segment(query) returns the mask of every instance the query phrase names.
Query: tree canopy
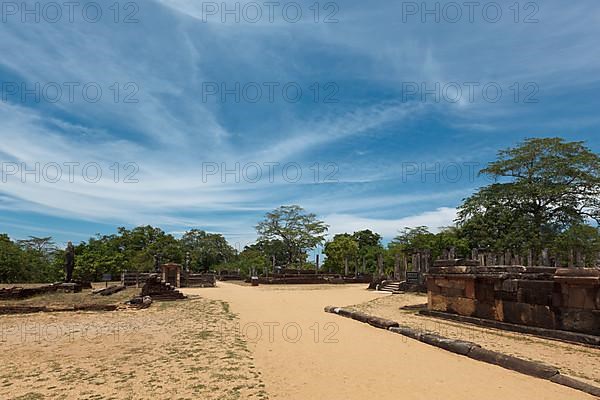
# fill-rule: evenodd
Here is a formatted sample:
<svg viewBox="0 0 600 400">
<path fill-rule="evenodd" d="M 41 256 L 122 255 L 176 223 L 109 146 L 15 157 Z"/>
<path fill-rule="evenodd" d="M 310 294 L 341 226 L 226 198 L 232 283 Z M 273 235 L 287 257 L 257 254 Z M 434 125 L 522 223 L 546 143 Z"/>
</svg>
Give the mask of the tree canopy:
<svg viewBox="0 0 600 400">
<path fill-rule="evenodd" d="M 324 241 L 328 226 L 322 221 L 318 220 L 315 214 L 311 213 L 306 213 L 304 209 L 296 205 L 282 206 L 266 214 L 263 220 L 256 226 L 256 230 L 259 236 L 259 241 L 263 240 L 267 241 L 280 240 L 283 245 L 286 256 L 286 265 L 290 266 L 296 263 L 301 264 L 305 262 L 308 251 Z"/>
<path fill-rule="evenodd" d="M 516 147 L 502 150 L 498 154 L 498 158 L 480 172 L 496 180 L 493 184 L 481 188 L 460 205 L 457 222 L 472 246 L 482 248 L 523 250 L 528 247 L 539 253 L 543 247 L 547 247 L 559 234 L 573 226 L 584 224 L 589 218 L 600 223 L 600 158 L 581 142 L 568 142 L 560 138 L 534 138 L 525 140 Z"/>
</svg>

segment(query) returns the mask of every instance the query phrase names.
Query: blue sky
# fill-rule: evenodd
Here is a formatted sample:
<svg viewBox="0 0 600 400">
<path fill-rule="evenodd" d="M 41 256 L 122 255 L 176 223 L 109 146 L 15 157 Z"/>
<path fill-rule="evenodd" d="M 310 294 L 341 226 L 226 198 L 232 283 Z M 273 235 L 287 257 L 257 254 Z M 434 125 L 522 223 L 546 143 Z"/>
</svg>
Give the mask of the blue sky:
<svg viewBox="0 0 600 400">
<path fill-rule="evenodd" d="M 600 3 L 583 0 L 571 5 L 563 2 L 484 2 L 472 11 L 462 5 L 458 17 L 452 3 L 438 2 L 438 13 L 426 14 L 421 2 L 364 1 L 318 2 L 319 14 L 315 15 L 315 2 L 281 2 L 271 10 L 261 2 L 228 2 L 223 4 L 195 0 L 82 1 L 71 12 L 62 6 L 60 18 L 49 2 L 27 1 L 28 14 L 20 2 L 3 7 L 0 22 L 0 160 L 3 170 L 0 182 L 0 231 L 16 238 L 51 234 L 58 242 L 85 240 L 96 233 L 113 233 L 117 226 L 160 225 L 166 231 L 178 234 L 193 227 L 223 233 L 238 248 L 254 240 L 254 225 L 268 211 L 282 204 L 299 204 L 330 224 L 330 234 L 369 228 L 391 238 L 405 226 L 429 225 L 433 229 L 453 223 L 456 206 L 486 180 L 473 177 L 472 171 L 493 159 L 498 149 L 516 144 L 525 137 L 562 136 L 570 140 L 584 140 L 593 150 L 600 151 Z M 427 9 L 436 10 L 436 2 L 427 2 Z M 223 168 L 240 172 L 222 175 Z"/>
</svg>

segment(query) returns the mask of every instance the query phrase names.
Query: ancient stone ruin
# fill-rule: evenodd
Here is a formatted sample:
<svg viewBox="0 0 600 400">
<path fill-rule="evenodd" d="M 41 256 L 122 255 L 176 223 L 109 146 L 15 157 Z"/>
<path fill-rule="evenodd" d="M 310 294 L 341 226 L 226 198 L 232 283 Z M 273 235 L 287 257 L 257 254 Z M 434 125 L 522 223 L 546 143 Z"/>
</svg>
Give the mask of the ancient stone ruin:
<svg viewBox="0 0 600 400">
<path fill-rule="evenodd" d="M 186 297 L 183 293 L 179 292 L 175 287 L 168 283 L 162 280 L 159 274 L 152 274 L 147 278 L 146 282 L 142 288 L 141 293 L 141 297 L 149 296 L 153 300 L 170 300 L 185 299 Z"/>
<path fill-rule="evenodd" d="M 160 272 L 154 274 L 159 276 L 162 281 L 167 282 L 173 287 L 216 287 L 216 275 L 211 273 L 194 273 L 184 270 L 180 264 L 172 263 L 159 265 Z M 139 286 L 148 280 L 152 273 L 123 271 L 121 277 L 121 284 L 125 286 Z"/>
<path fill-rule="evenodd" d="M 77 293 L 82 291 L 82 284 L 76 282 L 68 283 L 62 283 L 57 283 L 35 287 L 18 287 L 18 286 L 7 288 L 0 288 L 0 300 L 9 300 L 24 299 L 49 293 L 62 292 L 67 292 Z"/>
<path fill-rule="evenodd" d="M 428 295 L 428 310 L 449 313 L 541 328 L 570 331 L 600 336 L 600 268 L 570 268 L 511 266 L 478 266 L 478 261 L 460 259 L 435 261 L 426 276 Z"/>
</svg>

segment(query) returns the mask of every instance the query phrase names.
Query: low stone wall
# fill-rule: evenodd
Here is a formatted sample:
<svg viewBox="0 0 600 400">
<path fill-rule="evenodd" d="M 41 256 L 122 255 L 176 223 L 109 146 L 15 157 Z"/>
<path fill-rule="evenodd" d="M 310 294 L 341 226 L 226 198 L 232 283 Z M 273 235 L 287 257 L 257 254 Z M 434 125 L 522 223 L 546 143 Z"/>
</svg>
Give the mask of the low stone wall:
<svg viewBox="0 0 600 400">
<path fill-rule="evenodd" d="M 357 283 L 369 283 L 373 279 L 369 276 L 362 276 L 358 277 L 350 276 L 343 277 L 338 275 L 306 275 L 277 275 L 266 277 L 259 277 L 257 281 L 261 284 L 334 284 Z M 250 278 L 245 281 L 250 283 Z"/>
<path fill-rule="evenodd" d="M 600 269 L 505 266 L 481 267 L 473 265 L 446 265 L 451 262 L 436 262 L 427 275 L 428 309 L 432 310 L 542 328 L 571 331 L 600 336 Z"/>
<path fill-rule="evenodd" d="M 121 273 L 121 284 L 125 286 L 139 286 L 143 285 L 151 274 L 147 272 L 143 273 L 144 272 L 130 272 L 126 271 Z"/>
<path fill-rule="evenodd" d="M 189 287 L 216 287 L 216 281 L 217 279 L 215 274 L 206 273 L 202 274 L 190 273 L 188 274 L 184 274 L 184 277 L 182 281 L 182 286 Z"/>
</svg>

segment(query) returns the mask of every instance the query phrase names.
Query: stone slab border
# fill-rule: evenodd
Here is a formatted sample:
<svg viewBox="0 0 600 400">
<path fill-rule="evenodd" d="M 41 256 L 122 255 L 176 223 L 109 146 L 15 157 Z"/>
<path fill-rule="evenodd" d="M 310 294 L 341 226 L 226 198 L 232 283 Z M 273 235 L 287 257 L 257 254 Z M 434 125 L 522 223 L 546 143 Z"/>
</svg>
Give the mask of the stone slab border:
<svg viewBox="0 0 600 400">
<path fill-rule="evenodd" d="M 485 349 L 475 343 L 466 341 L 449 339 L 436 334 L 424 332 L 407 326 L 402 326 L 394 321 L 339 307 L 327 306 L 324 311 L 349 318 L 414 339 L 433 346 L 480 361 L 496 365 L 511 370 L 535 377 L 551 381 L 551 382 L 572 388 L 600 398 L 600 388 L 560 374 L 558 368 L 541 363 L 527 360 L 520 358 Z"/>
<path fill-rule="evenodd" d="M 559 330 L 554 330 L 529 326 L 513 324 L 499 321 L 459 315 L 439 311 L 427 310 L 419 310 L 420 315 L 473 324 L 480 326 L 493 328 L 539 336 L 543 338 L 556 340 L 594 347 L 600 347 L 600 337 L 586 334 Z"/>
<path fill-rule="evenodd" d="M 68 307 L 58 307 L 36 306 L 24 306 L 20 305 L 10 306 L 0 306 L 0 315 L 23 314 L 28 314 L 42 312 L 66 312 L 89 311 L 116 311 L 120 305 L 112 304 L 105 305 L 101 304 L 89 304 L 87 305 L 79 305 Z"/>
</svg>

